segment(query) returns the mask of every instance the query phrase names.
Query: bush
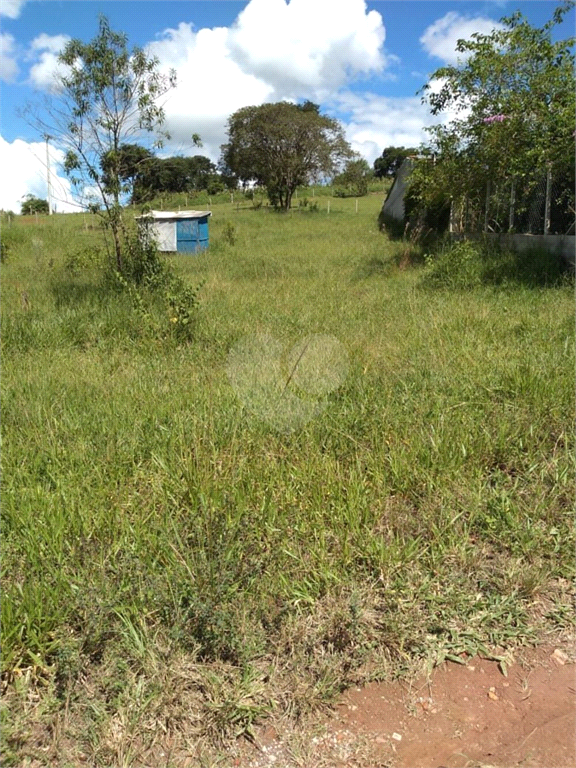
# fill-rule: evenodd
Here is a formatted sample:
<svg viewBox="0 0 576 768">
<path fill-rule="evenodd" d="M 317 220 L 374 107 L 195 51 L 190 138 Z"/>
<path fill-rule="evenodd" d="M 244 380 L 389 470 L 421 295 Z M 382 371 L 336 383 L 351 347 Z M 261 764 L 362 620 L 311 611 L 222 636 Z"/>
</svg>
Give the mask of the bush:
<svg viewBox="0 0 576 768">
<path fill-rule="evenodd" d="M 8 259 L 9 255 L 17 248 L 27 242 L 28 238 L 26 233 L 21 229 L 13 227 L 4 227 L 2 229 L 0 245 L 0 259 L 3 263 Z"/>
<path fill-rule="evenodd" d="M 86 246 L 67 253 L 64 262 L 64 269 L 71 274 L 75 275 L 87 269 L 103 267 L 107 260 L 106 255 L 102 248 L 95 246 Z"/>
<path fill-rule="evenodd" d="M 38 198 L 33 195 L 29 194 L 21 205 L 21 211 L 22 215 L 32 215 L 36 213 L 45 214 L 49 214 L 49 206 L 46 200 Z"/>
<path fill-rule="evenodd" d="M 228 221 L 224 224 L 223 233 L 223 240 L 231 246 L 235 245 L 237 237 L 237 233 L 236 226 L 232 222 Z"/>
<path fill-rule="evenodd" d="M 432 286 L 464 289 L 468 289 L 483 285 L 523 284 L 533 286 L 540 286 L 557 284 L 566 278 L 567 271 L 560 257 L 543 249 L 520 252 L 502 249 L 498 244 L 479 240 L 462 240 L 447 245 L 435 254 L 425 255 L 425 261 L 428 266 L 425 283 Z"/>
<path fill-rule="evenodd" d="M 430 284 L 440 287 L 459 288 L 472 288 L 482 284 L 483 268 L 481 246 L 476 242 L 464 240 L 453 244 L 435 256 L 427 255 L 425 260 L 430 269 L 427 279 Z"/>
</svg>

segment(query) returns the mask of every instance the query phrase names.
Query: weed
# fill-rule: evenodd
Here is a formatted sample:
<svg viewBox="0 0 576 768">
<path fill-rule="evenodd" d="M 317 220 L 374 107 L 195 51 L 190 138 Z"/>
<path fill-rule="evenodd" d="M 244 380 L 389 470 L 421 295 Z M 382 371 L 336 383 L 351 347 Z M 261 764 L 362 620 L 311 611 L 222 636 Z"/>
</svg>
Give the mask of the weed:
<svg viewBox="0 0 576 768">
<path fill-rule="evenodd" d="M 222 233 L 222 236 L 224 240 L 228 245 L 233 246 L 236 244 L 237 236 L 237 229 L 235 225 L 231 221 L 227 221 L 224 226 Z"/>
<path fill-rule="evenodd" d="M 12 764 L 154 765 L 160 762 L 209 764 L 239 733 L 249 736 L 254 723 L 270 714 L 295 720 L 330 702 L 346 685 L 403 674 L 417 665 L 498 645 L 511 648 L 570 626 L 570 581 L 573 575 L 573 377 L 574 351 L 573 290 L 560 280 L 512 279 L 512 255 L 487 257 L 466 244 L 452 257 L 460 278 L 435 255 L 423 269 L 398 269 L 404 243 L 393 243 L 373 226 L 382 199 L 369 195 L 357 215 L 353 199 L 331 199 L 331 215 L 307 216 L 315 201 L 291 217 L 234 207 L 226 195 L 213 203 L 212 248 L 201 256 L 133 254 L 129 280 L 105 282 L 100 269 L 75 263 L 67 269 L 63 241 L 72 255 L 105 246 L 101 230 L 84 228 L 83 215 L 43 217 L 39 224 L 16 216 L 14 246 L 2 271 L 3 590 L 2 625 L 6 756 Z M 239 338 L 272 335 L 285 350 L 278 366 L 311 334 L 330 334 L 344 344 L 350 361 L 347 379 L 323 401 L 322 413 L 288 434 L 247 413 L 227 378 L 228 354 Z M 442 290 L 421 290 L 437 268 Z M 198 284 L 202 284 L 202 312 L 196 310 Z M 226 235 L 234 234 L 234 259 Z"/>
</svg>

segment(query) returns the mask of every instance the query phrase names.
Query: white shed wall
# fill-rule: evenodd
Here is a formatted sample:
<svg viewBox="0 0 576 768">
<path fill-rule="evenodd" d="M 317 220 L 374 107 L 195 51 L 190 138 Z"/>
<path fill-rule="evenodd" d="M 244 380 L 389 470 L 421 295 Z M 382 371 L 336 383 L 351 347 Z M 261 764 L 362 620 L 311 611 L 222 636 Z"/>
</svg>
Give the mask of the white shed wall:
<svg viewBox="0 0 576 768">
<path fill-rule="evenodd" d="M 177 242 L 176 221 L 156 221 L 151 225 L 152 235 L 158 244 L 158 248 L 160 251 L 177 252 Z"/>
</svg>

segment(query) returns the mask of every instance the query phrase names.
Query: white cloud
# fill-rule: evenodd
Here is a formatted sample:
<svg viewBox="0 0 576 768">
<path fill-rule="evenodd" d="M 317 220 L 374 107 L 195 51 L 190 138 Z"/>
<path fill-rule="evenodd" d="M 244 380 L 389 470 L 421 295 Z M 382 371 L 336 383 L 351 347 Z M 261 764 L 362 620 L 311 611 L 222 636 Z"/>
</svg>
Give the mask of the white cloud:
<svg viewBox="0 0 576 768">
<path fill-rule="evenodd" d="M 177 29 L 166 30 L 162 39 L 149 45 L 149 52 L 159 57 L 163 70 L 173 67 L 177 70 L 178 86 L 169 95 L 164 105 L 168 128 L 172 135 L 171 148 L 190 149 L 192 133 L 199 133 L 205 145 L 201 151 L 215 159 L 219 154 L 219 145 L 225 141 L 225 123 L 230 114 L 243 106 L 262 103 L 272 95 L 272 87 L 253 75 L 247 74 L 231 59 L 227 43 L 229 31 L 225 28 L 205 29 L 194 32 L 190 24 L 181 23 Z"/>
<path fill-rule="evenodd" d="M 14 57 L 14 46 L 15 40 L 13 36 L 7 33 L 0 33 L 0 79 L 11 83 L 15 78 L 18 72 L 18 67 Z"/>
<path fill-rule="evenodd" d="M 354 76 L 382 71 L 387 63 L 382 50 L 385 37 L 385 31 L 380 14 L 375 11 L 366 12 L 365 0 L 291 0 L 288 6 L 283 0 L 251 0 L 232 26 L 229 33 L 229 45 L 232 57 L 245 72 L 259 77 L 273 87 L 275 98 L 300 97 L 304 94 L 320 99 L 329 91 L 342 86 Z"/>
<path fill-rule="evenodd" d="M 380 155 L 385 147 L 392 146 L 418 147 L 427 137 L 424 127 L 442 121 L 431 116 L 426 106 L 422 104 L 419 97 L 386 97 L 371 93 L 358 94 L 346 92 L 339 95 L 331 104 L 339 114 L 345 114 L 349 117 L 343 121 L 347 138 L 354 150 L 358 152 L 371 163 Z"/>
<path fill-rule="evenodd" d="M 11 144 L 0 136 L 0 166 L 3 170 L 3 177 L 11 181 L 0 186 L 0 209 L 19 212 L 22 199 L 26 194 L 32 194 L 43 199 L 47 199 L 46 147 L 44 142 L 27 142 L 17 138 Z M 50 149 L 52 194 L 55 207 L 60 212 L 70 212 L 80 210 L 74 205 L 69 180 L 58 175 L 57 165 L 63 161 L 63 152 L 52 146 Z"/>
<path fill-rule="evenodd" d="M 27 0 L 2 0 L 0 7 L 0 16 L 5 16 L 11 19 L 15 19 L 19 17 L 21 10 L 26 1 Z"/>
<path fill-rule="evenodd" d="M 191 151 L 191 133 L 198 132 L 205 145 L 199 151 L 217 160 L 220 145 L 226 141 L 226 119 L 241 107 L 272 101 L 308 98 L 322 102 L 337 90 L 359 76 L 382 72 L 395 57 L 386 58 L 382 48 L 386 33 L 380 14 L 374 11 L 367 12 L 365 0 L 293 0 L 287 5 L 285 0 L 251 0 L 230 28 L 201 29 L 195 32 L 191 24 L 181 23 L 177 29 L 167 29 L 159 39 L 148 46 L 150 52 L 158 57 L 164 70 L 172 67 L 177 70 L 178 85 L 165 103 L 166 124 L 173 137 L 170 150 Z"/>
<path fill-rule="evenodd" d="M 32 85 L 40 90 L 53 91 L 57 88 L 57 78 L 65 74 L 68 68 L 58 62 L 58 56 L 70 38 L 63 34 L 52 36 L 42 33 L 34 39 L 30 45 L 29 56 L 39 60 L 30 68 L 29 79 Z"/>
<path fill-rule="evenodd" d="M 425 51 L 431 56 L 441 59 L 445 64 L 456 65 L 459 59 L 466 59 L 466 54 L 457 52 L 456 47 L 458 39 L 469 39 L 473 33 L 489 34 L 495 29 L 502 29 L 502 25 L 492 19 L 483 16 L 471 17 L 463 16 L 457 12 L 450 11 L 427 28 L 419 39 Z"/>
</svg>

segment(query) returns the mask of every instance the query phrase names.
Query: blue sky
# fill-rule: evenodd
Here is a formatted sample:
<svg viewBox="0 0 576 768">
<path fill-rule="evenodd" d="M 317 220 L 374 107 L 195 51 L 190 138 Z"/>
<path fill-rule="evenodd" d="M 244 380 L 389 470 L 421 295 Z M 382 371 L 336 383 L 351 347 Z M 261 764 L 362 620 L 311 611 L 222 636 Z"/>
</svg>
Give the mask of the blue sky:
<svg viewBox="0 0 576 768">
<path fill-rule="evenodd" d="M 167 125 L 174 137 L 166 152 L 189 154 L 201 152 L 216 160 L 225 137 L 225 119 L 240 106 L 284 99 L 311 99 L 321 104 L 323 111 L 342 120 L 350 143 L 371 163 L 388 145 L 417 145 L 426 137 L 423 128 L 432 121 L 416 93 L 436 68 L 455 61 L 455 41 L 476 31 L 488 32 L 501 17 L 519 9 L 535 26 L 541 26 L 554 13 L 555 1 L 512 2 L 437 2 L 433 0 L 290 0 L 199 0 L 195 1 L 119 0 L 113 2 L 86 0 L 0 0 L 2 101 L 0 127 L 0 155 L 4 179 L 0 195 L 1 208 L 18 210 L 18 200 L 28 192 L 45 196 L 45 172 L 41 139 L 17 114 L 18 109 L 50 92 L 58 52 L 70 36 L 88 40 L 96 34 L 98 13 L 105 13 L 114 29 L 126 32 L 131 45 L 150 46 L 164 67 L 177 69 L 179 85 L 166 104 Z M 68 209 L 62 200 L 71 199 L 69 187 L 56 164 L 61 156 L 56 145 L 51 151 L 61 210 Z M 575 31 L 573 11 L 554 36 L 567 37 Z M 190 135 L 199 132 L 205 144 L 201 150 L 192 149 Z"/>
</svg>

